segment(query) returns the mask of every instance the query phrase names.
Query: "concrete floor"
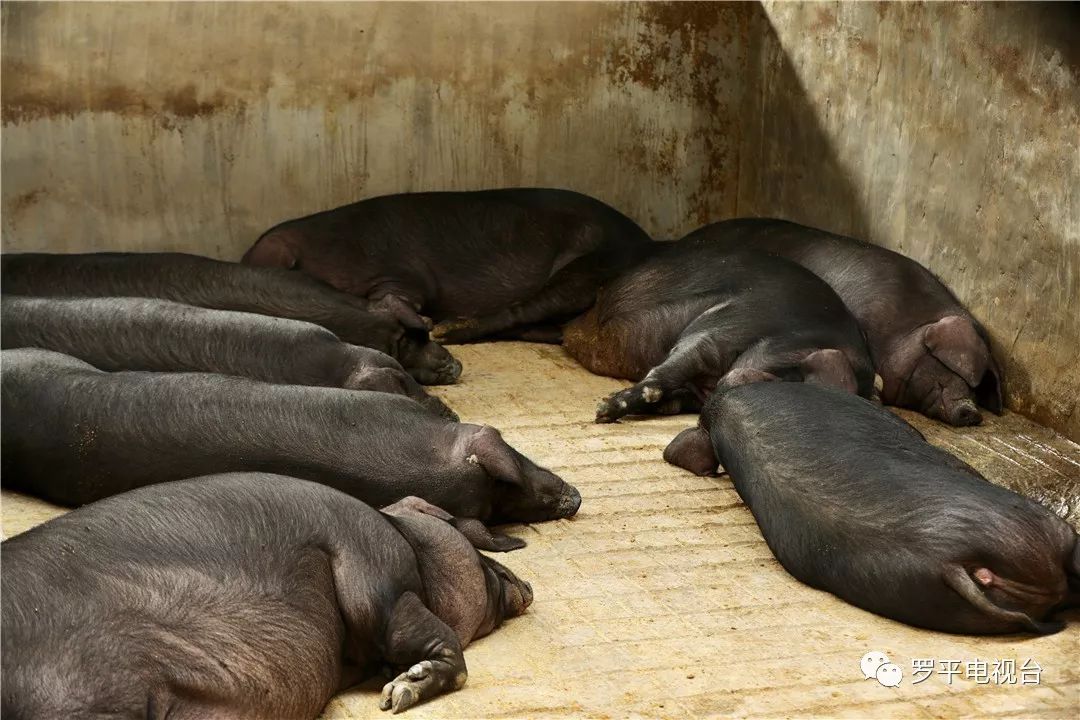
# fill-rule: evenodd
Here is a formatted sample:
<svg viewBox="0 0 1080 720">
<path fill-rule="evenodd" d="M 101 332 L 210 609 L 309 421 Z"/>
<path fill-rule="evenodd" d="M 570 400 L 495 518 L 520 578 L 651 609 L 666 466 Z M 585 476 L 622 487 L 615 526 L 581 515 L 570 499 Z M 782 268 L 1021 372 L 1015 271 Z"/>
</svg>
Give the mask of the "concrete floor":
<svg viewBox="0 0 1080 720">
<path fill-rule="evenodd" d="M 512 529 L 529 541 L 529 547 L 499 558 L 535 586 L 536 599 L 529 612 L 466 649 L 470 678 L 463 690 L 408 711 L 409 718 L 750 716 L 755 717 L 1079 717 L 1080 713 L 1080 613 L 1073 613 L 1066 631 L 1050 637 L 971 638 L 917 630 L 864 612 L 793 580 L 773 558 L 727 478 L 698 478 L 662 462 L 661 450 L 676 432 L 696 421 L 691 415 L 595 426 L 591 421 L 596 401 L 622 384 L 586 373 L 557 347 L 506 343 L 454 348 L 466 368 L 461 383 L 438 391 L 467 420 L 499 427 L 511 443 L 579 488 L 584 502 L 576 519 Z M 1080 447 L 1015 415 L 991 419 L 980 428 L 957 431 L 904 412 L 936 443 L 948 447 L 994 480 L 1037 496 L 1077 525 L 1080 512 Z M 63 511 L 6 491 L 3 495 L 3 531 L 8 537 Z M 376 682 L 336 697 L 326 709 L 325 718 L 378 718 Z M 870 650 L 883 652 L 904 671 L 902 685 L 890 689 L 860 674 L 859 659 Z M 1016 660 L 1016 684 L 982 684 L 963 675 L 968 664 Z M 960 674 L 949 684 L 940 672 L 912 685 L 913 658 L 960 662 Z M 1030 658 L 1041 667 L 1038 685 L 1020 685 L 1021 666 Z"/>
</svg>

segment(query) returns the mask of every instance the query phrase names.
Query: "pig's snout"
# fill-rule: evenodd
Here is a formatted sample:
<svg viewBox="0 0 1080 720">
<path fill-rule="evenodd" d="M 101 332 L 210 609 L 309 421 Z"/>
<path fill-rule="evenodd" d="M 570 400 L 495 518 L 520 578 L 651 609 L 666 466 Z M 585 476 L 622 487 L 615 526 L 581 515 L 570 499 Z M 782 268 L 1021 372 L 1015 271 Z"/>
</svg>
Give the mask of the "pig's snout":
<svg viewBox="0 0 1080 720">
<path fill-rule="evenodd" d="M 573 486 L 567 485 L 555 509 L 555 518 L 565 518 L 574 516 L 580 507 L 581 503 L 581 497 L 579 492 Z"/>
<path fill-rule="evenodd" d="M 977 425 L 982 422 L 982 417 L 981 413 L 973 401 L 969 399 L 965 399 L 956 402 L 948 408 L 947 417 L 948 422 L 955 426 L 968 426 Z"/>
<path fill-rule="evenodd" d="M 522 581 L 519 591 L 522 597 L 523 603 L 526 608 L 531 605 L 534 599 L 534 594 L 531 585 L 528 581 Z"/>
<path fill-rule="evenodd" d="M 436 376 L 442 381 L 438 384 L 451 384 L 456 382 L 460 376 L 463 368 L 461 362 L 451 355 L 448 354 L 446 362 L 435 371 Z"/>
<path fill-rule="evenodd" d="M 440 348 L 445 357 L 436 364 L 409 367 L 408 372 L 420 383 L 426 385 L 444 385 L 456 383 L 462 371 L 462 365 L 456 358 Z"/>
</svg>

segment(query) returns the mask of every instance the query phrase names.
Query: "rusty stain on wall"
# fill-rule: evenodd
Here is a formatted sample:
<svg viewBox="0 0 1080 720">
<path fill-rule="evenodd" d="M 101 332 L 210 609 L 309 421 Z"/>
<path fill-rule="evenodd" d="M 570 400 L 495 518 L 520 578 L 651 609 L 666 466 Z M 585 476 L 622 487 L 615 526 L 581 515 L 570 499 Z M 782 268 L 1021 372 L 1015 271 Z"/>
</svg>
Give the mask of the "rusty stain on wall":
<svg viewBox="0 0 1080 720">
<path fill-rule="evenodd" d="M 724 113 L 736 112 L 743 82 L 736 71 L 746 53 L 723 36 L 723 26 L 747 9 L 702 3 L 670 8 L 649 3 L 511 3 L 157 3 L 135 4 L 32 3 L 3 5 L 3 210 L 29 188 L 46 187 L 49 193 L 2 227 L 9 249 L 114 249 L 183 248 L 237 258 L 260 231 L 282 219 L 389 192 L 525 185 L 566 187 L 594 195 L 626 211 L 659 236 L 675 237 L 718 212 L 734 210 L 736 138 Z"/>
</svg>

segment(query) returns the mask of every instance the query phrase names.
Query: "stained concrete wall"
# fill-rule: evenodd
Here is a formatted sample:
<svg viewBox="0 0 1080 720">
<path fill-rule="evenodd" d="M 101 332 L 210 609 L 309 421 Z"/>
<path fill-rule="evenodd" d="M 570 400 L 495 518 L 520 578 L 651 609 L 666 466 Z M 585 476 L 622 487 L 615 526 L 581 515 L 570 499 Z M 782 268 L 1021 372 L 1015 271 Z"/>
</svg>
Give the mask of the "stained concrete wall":
<svg viewBox="0 0 1080 720">
<path fill-rule="evenodd" d="M 281 220 L 378 194 L 431 189 L 469 189 L 514 185 L 566 187 L 594 195 L 628 212 L 654 233 L 672 237 L 716 216 L 735 212 L 737 142 L 734 134 L 745 77 L 743 39 L 736 31 L 748 8 L 701 4 L 527 3 L 77 3 L 5 4 L 3 17 L 3 234 L 7 250 L 182 249 L 237 258 L 263 229 Z"/>
<path fill-rule="evenodd" d="M 987 326 L 1006 365 L 1008 405 L 1080 441 L 1080 119 L 1080 12 L 1071 7 L 1021 4 L 809 4 L 765 3 L 765 27 L 752 30 L 751 64 L 761 69 L 749 97 L 740 161 L 739 214 L 781 216 L 861 236 L 914 257 L 937 273 Z"/>
</svg>

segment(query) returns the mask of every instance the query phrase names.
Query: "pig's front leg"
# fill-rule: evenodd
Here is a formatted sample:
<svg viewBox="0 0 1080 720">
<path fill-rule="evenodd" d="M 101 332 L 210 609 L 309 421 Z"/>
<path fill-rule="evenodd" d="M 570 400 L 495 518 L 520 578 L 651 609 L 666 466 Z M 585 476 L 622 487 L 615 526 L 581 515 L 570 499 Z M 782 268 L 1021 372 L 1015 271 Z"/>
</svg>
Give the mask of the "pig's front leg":
<svg viewBox="0 0 1080 720">
<path fill-rule="evenodd" d="M 462 688 L 467 679 L 467 671 L 460 641 L 455 633 L 426 607 L 414 593 L 406 592 L 397 601 L 392 611 L 386 634 L 386 661 L 392 665 L 409 668 L 383 687 L 380 708 L 396 713 L 441 694 Z"/>
<path fill-rule="evenodd" d="M 627 415 L 670 414 L 699 409 L 710 388 L 706 387 L 726 372 L 735 354 L 714 338 L 713 333 L 705 329 L 695 330 L 692 323 L 663 362 L 650 370 L 643 380 L 630 387 L 613 394 L 599 404 L 596 413 L 596 423 L 609 423 Z"/>
</svg>

